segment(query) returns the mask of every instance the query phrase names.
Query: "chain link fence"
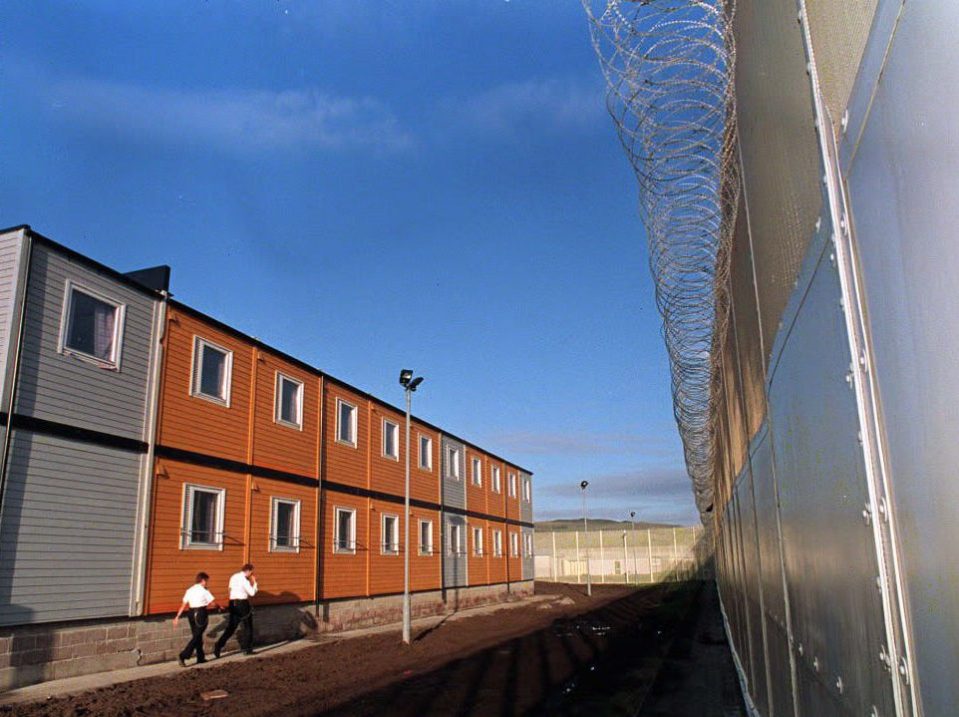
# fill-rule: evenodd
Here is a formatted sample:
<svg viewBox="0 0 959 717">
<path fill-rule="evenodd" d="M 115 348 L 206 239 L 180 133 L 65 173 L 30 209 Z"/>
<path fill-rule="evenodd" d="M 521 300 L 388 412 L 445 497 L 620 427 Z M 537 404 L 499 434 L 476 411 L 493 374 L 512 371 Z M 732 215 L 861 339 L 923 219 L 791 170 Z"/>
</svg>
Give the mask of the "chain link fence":
<svg viewBox="0 0 959 717">
<path fill-rule="evenodd" d="M 711 564 L 712 550 L 708 534 L 702 526 L 668 528 L 542 532 L 535 532 L 535 578 L 542 581 L 584 583 L 588 572 L 593 583 L 645 584 L 707 578 L 711 576 Z"/>
</svg>

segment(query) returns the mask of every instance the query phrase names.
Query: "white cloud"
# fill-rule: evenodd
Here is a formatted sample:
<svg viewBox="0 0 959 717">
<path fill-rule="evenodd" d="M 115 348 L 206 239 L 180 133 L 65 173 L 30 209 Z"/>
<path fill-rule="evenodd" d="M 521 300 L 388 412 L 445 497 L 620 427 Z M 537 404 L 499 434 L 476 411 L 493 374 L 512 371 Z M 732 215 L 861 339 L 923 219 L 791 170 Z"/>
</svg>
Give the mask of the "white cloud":
<svg viewBox="0 0 959 717">
<path fill-rule="evenodd" d="M 228 150 L 253 152 L 283 150 L 312 149 L 339 151 L 360 149 L 393 152 L 412 147 L 413 140 L 386 105 L 375 98 L 337 96 L 311 88 L 279 91 L 271 90 L 225 89 L 208 91 L 158 88 L 80 78 L 55 83 L 48 88 L 47 99 L 58 112 L 72 121 L 115 132 L 136 140 L 178 143 L 186 142 Z"/>
<path fill-rule="evenodd" d="M 447 100 L 444 106 L 453 124 L 485 134 L 514 137 L 534 131 L 555 133 L 599 128 L 606 129 L 604 119 L 605 105 L 602 85 L 597 81 L 587 81 L 572 77 L 505 83 L 459 100 Z"/>
</svg>

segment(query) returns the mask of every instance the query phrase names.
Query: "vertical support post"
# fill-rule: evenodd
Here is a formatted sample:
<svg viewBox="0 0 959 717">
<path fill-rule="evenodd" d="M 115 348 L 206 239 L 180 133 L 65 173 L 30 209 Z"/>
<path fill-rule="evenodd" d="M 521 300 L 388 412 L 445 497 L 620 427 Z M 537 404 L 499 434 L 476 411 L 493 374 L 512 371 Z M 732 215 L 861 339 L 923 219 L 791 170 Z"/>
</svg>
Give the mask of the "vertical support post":
<svg viewBox="0 0 959 717">
<path fill-rule="evenodd" d="M 604 550 L 602 530 L 598 530 L 599 538 L 600 560 L 600 568 L 601 582 L 606 583 L 606 566 L 604 556 Z"/>
<path fill-rule="evenodd" d="M 580 562 L 579 542 L 578 535 L 579 530 L 574 532 L 575 537 L 577 576 L 577 583 L 582 583 L 582 574 Z"/>
<path fill-rule="evenodd" d="M 629 583 L 628 555 L 627 537 L 627 533 L 624 529 L 622 537 L 623 537 L 623 543 L 624 557 L 623 562 L 625 577 L 625 584 L 628 585 Z"/>
<path fill-rule="evenodd" d="M 672 529 L 673 545 L 673 562 L 672 571 L 674 575 L 677 579 L 679 578 L 678 565 L 678 559 L 677 540 L 676 529 L 674 526 Z"/>
<path fill-rule="evenodd" d="M 558 582 L 557 563 L 556 545 L 555 536 L 555 531 L 551 533 L 552 550 L 551 555 L 551 567 L 552 577 L 554 582 Z"/>
<path fill-rule="evenodd" d="M 405 479 L 404 502 L 404 528 L 405 532 L 404 545 L 404 582 L 403 605 L 403 620 L 402 637 L 403 643 L 409 645 L 411 641 L 411 606 L 410 583 L 410 446 L 411 404 L 411 391 L 407 388 L 405 392 L 406 397 L 405 450 Z"/>
<path fill-rule="evenodd" d="M 651 534 L 651 529 L 647 527 L 647 537 L 648 559 L 649 574 L 650 578 L 650 583 L 654 583 L 654 574 L 652 557 Z"/>
</svg>

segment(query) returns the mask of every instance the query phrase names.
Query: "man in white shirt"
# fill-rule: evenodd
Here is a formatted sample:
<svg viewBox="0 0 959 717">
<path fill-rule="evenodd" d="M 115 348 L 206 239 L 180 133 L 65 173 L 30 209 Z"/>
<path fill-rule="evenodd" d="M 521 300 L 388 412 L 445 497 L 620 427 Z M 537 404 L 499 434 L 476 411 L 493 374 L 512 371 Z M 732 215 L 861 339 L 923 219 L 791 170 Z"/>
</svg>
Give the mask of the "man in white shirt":
<svg viewBox="0 0 959 717">
<path fill-rule="evenodd" d="M 195 584 L 186 590 L 180 607 L 173 621 L 174 629 L 178 625 L 180 617 L 184 611 L 189 610 L 187 614 L 191 630 L 191 639 L 178 657 L 178 662 L 183 667 L 187 666 L 185 662 L 195 651 L 197 659 L 195 663 L 200 664 L 206 662 L 203 647 L 203 637 L 208 624 L 208 606 L 212 605 L 219 609 L 212 594 L 207 588 L 209 577 L 204 571 L 197 574 Z"/>
<path fill-rule="evenodd" d="M 223 647 L 236 630 L 240 623 L 244 623 L 244 628 L 238 639 L 243 652 L 248 655 L 253 654 L 253 612 L 250 598 L 256 595 L 258 588 L 253 565 L 248 563 L 243 565 L 240 571 L 231 576 L 229 583 L 229 617 L 227 627 L 214 646 L 214 655 L 219 658 Z"/>
</svg>

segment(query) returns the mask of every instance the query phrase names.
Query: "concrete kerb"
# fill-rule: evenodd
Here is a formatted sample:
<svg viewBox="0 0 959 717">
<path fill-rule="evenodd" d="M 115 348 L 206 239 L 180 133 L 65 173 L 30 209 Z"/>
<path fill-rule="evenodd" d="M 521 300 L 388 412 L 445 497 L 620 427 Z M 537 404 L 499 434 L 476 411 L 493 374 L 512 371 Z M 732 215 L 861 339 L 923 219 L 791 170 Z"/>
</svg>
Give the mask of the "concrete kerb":
<svg viewBox="0 0 959 717">
<path fill-rule="evenodd" d="M 183 670 L 175 660 L 166 662 L 56 679 L 0 693 L 0 705 L 20 704 L 76 694 L 143 679 L 181 674 Z M 205 664 L 191 666 L 186 669 L 215 669 L 221 665 L 238 661 L 265 659 L 275 656 L 323 646 L 335 642 L 399 630 L 399 623 L 387 624 L 332 633 L 321 633 L 315 637 L 274 643 L 257 647 L 254 656 L 244 656 L 238 651 L 226 654 L 220 659 L 212 659 Z M 526 598 L 504 602 L 464 608 L 459 611 L 413 619 L 414 630 L 430 629 L 441 623 L 457 621 L 471 617 L 538 603 L 548 603 L 560 599 L 554 595 L 533 595 Z"/>
</svg>

